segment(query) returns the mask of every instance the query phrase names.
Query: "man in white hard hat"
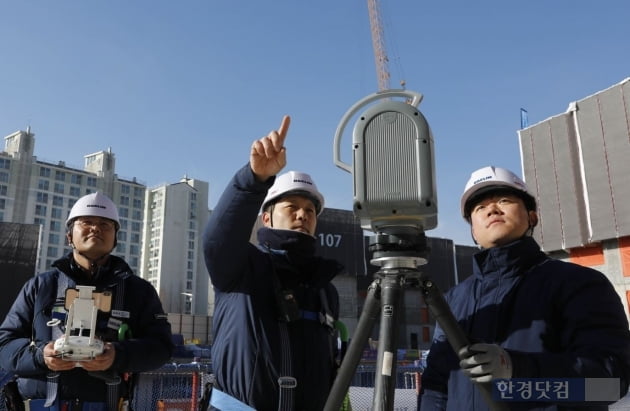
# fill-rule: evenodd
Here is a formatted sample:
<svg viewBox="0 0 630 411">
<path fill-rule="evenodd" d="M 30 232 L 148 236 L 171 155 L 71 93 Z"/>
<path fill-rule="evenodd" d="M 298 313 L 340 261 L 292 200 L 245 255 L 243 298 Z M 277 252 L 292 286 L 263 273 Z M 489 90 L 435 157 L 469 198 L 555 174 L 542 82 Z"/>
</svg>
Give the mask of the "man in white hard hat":
<svg viewBox="0 0 630 411">
<path fill-rule="evenodd" d="M 575 404 L 562 403 L 549 388 L 545 394 L 551 399 L 547 400 L 539 395 L 523 401 L 515 387 L 505 398 L 516 398 L 522 401 L 505 403 L 510 410 L 568 410 L 575 406 L 582 410 L 608 410 L 608 405 L 627 393 L 630 377 L 630 334 L 624 309 L 619 297 L 609 280 L 599 271 L 574 264 L 552 259 L 545 255 L 531 235 L 538 221 L 536 202 L 523 180 L 507 169 L 490 166 L 474 171 L 464 189 L 460 204 L 462 216 L 470 224 L 472 237 L 482 250 L 473 257 L 473 275 L 447 292 L 446 296 L 453 313 L 472 344 L 455 353 L 447 341 L 442 329 L 437 327 L 422 378 L 421 410 L 485 410 L 489 408 L 480 392 L 472 383 L 485 384 L 497 379 L 521 379 L 518 384 L 534 384 L 533 379 L 543 379 L 537 388 L 554 385 L 553 379 L 582 378 L 607 378 L 610 391 L 604 401 Z"/>
<path fill-rule="evenodd" d="M 171 330 L 157 293 L 151 284 L 134 274 L 124 260 L 111 254 L 115 246 L 120 223 L 116 206 L 108 197 L 101 193 L 92 193 L 78 199 L 72 208 L 66 221 L 67 229 L 66 236 L 71 252 L 54 262 L 51 270 L 38 275 L 26 283 L 0 328 L 0 368 L 18 375 L 17 386 L 21 397 L 29 403 L 30 409 L 49 409 L 40 407 L 56 406 L 64 410 L 70 403 L 74 409 L 106 410 L 117 409 L 118 403 L 129 388 L 119 382 L 123 373 L 145 371 L 157 368 L 169 360 L 172 352 Z M 78 286 L 94 286 L 93 292 L 110 297 L 109 312 L 99 311 L 94 324 L 82 324 L 86 329 L 94 325 L 96 339 L 104 343 L 100 354 L 77 358 L 71 350 L 58 351 L 54 342 L 64 337 L 64 327 L 70 327 L 67 309 L 76 303 L 66 304 L 67 289 L 73 290 Z"/>
<path fill-rule="evenodd" d="M 212 391 L 210 404 L 214 409 L 303 410 L 322 410 L 336 372 L 334 326 L 339 310 L 338 294 L 331 281 L 342 269 L 337 262 L 315 256 L 315 234 L 317 219 L 324 206 L 324 198 L 308 174 L 294 171 L 276 176 L 286 165 L 285 140 L 291 119 L 285 115 L 279 129 L 253 142 L 248 163 L 236 173 L 213 210 L 204 234 L 204 250 L 206 263 L 215 291 L 212 357 L 216 384 Z M 262 227 L 257 233 L 258 247 L 249 242 L 251 232 L 261 208 Z"/>
</svg>

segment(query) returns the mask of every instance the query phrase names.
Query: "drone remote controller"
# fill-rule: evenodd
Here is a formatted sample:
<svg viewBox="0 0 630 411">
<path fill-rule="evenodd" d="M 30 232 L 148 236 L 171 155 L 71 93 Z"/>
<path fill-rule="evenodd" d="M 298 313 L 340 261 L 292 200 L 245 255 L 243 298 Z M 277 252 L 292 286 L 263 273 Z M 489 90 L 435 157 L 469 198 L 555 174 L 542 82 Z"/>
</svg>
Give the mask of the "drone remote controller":
<svg viewBox="0 0 630 411">
<path fill-rule="evenodd" d="M 99 310 L 106 312 L 111 310 L 111 292 L 96 293 L 93 286 L 76 286 L 76 289 L 66 289 L 65 307 L 68 312 L 65 333 L 55 341 L 54 346 L 55 351 L 61 354 L 62 359 L 70 361 L 85 361 L 90 360 L 102 353 L 104 349 L 104 342 L 95 336 L 95 330 L 97 315 Z"/>
</svg>

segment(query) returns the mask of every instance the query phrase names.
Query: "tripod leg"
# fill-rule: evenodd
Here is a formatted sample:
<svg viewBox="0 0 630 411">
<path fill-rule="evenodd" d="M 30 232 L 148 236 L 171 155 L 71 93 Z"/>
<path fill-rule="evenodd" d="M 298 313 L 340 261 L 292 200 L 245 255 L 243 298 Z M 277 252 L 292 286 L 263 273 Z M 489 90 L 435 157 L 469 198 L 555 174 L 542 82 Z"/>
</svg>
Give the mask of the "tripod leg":
<svg viewBox="0 0 630 411">
<path fill-rule="evenodd" d="M 363 350 L 376 321 L 378 313 L 380 309 L 380 279 L 376 279 L 369 287 L 364 306 L 355 331 L 344 358 L 338 371 L 324 408 L 325 411 L 338 411 L 341 407 L 343 401 L 361 358 Z"/>
<path fill-rule="evenodd" d="M 398 325 L 400 321 L 400 301 L 402 294 L 401 277 L 397 276 L 384 276 L 382 286 L 381 321 L 380 326 L 378 352 L 375 376 L 376 376 L 372 410 L 376 410 L 393 411 L 395 391 L 397 376 L 396 372 L 397 362 L 397 341 Z"/>
<path fill-rule="evenodd" d="M 437 285 L 430 280 L 425 280 L 421 283 L 425 301 L 431 313 L 443 330 L 448 340 L 455 352 L 458 353 L 460 349 L 469 344 L 469 340 L 459 325 Z M 482 384 L 476 384 L 485 400 L 491 411 L 498 411 L 509 410 L 505 403 L 496 402 L 492 398 L 492 387 L 490 383 Z"/>
</svg>

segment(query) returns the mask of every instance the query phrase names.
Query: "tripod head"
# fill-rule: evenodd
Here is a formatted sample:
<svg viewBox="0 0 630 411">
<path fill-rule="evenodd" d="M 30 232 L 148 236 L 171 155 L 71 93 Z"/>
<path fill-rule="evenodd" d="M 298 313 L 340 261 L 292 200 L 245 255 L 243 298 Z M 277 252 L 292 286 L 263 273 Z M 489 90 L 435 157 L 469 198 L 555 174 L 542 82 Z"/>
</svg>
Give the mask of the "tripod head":
<svg viewBox="0 0 630 411">
<path fill-rule="evenodd" d="M 380 233 L 370 237 L 370 241 L 368 249 L 372 254 L 371 264 L 382 267 L 377 274 L 395 269 L 402 269 L 409 273 L 408 275 L 412 277 L 420 277 L 420 273 L 416 267 L 426 264 L 429 252 L 426 237 L 423 231 L 411 230 L 407 232 L 402 232 L 398 234 L 390 234 Z"/>
</svg>

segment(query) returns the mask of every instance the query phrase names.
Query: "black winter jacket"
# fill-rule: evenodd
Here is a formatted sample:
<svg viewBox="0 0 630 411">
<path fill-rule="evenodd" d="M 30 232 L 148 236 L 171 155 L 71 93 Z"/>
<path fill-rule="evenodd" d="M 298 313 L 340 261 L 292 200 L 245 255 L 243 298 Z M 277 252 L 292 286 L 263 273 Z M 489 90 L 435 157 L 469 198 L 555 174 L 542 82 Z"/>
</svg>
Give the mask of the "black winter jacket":
<svg viewBox="0 0 630 411">
<path fill-rule="evenodd" d="M 109 313 L 98 312 L 96 334 L 105 341 L 113 342 L 116 354 L 112 370 L 119 374 L 126 372 L 140 372 L 158 368 L 170 359 L 173 347 L 170 327 L 155 289 L 149 282 L 133 274 L 125 261 L 115 256 L 110 256 L 108 262 L 91 278 L 85 275 L 73 260 L 71 253 L 53 263 L 53 270 L 35 276 L 25 284 L 0 327 L 0 368 L 17 375 L 20 392 L 24 398 L 46 398 L 46 378 L 48 371 L 43 358 L 43 347 L 53 339 L 53 329 L 46 324 L 64 305 L 63 301 L 56 301 L 58 294 L 58 282 L 72 288 L 76 285 L 96 286 L 95 292 L 107 290 L 112 291 L 112 308 L 123 307 Z M 63 399 L 80 399 L 90 401 L 106 401 L 106 383 L 102 379 L 96 378 L 80 367 L 60 373 L 59 388 L 59 397 Z M 107 326 L 110 317 L 128 324 L 131 337 L 118 342 L 117 330 Z M 122 303 L 117 304 L 116 299 L 122 297 Z M 59 280 L 60 276 L 66 275 L 67 279 Z M 125 287 L 121 297 L 120 287 Z"/>
<path fill-rule="evenodd" d="M 602 273 L 586 267 L 548 258 L 530 236 L 504 246 L 483 250 L 474 256 L 473 265 L 474 275 L 447 292 L 446 297 L 454 316 L 471 341 L 498 344 L 507 350 L 513 362 L 513 378 L 619 378 L 621 396 L 627 392 L 630 375 L 630 335 L 627 318 L 619 296 L 610 282 Z M 427 362 L 427 368 L 422 376 L 422 386 L 425 393 L 422 398 L 422 410 L 468 410 L 488 410 L 479 390 L 460 372 L 458 359 L 441 328 L 437 327 Z M 528 403 L 508 403 L 510 410 L 572 410 L 572 404 Z M 608 406 L 589 403 L 578 410 L 607 410 Z"/>
<path fill-rule="evenodd" d="M 258 234 L 260 247 L 253 245 L 249 240 L 264 197 L 273 180 L 263 183 L 257 182 L 248 164 L 238 171 L 222 195 L 211 215 L 204 236 L 204 249 L 207 267 L 215 290 L 215 310 L 213 320 L 213 332 L 212 361 L 218 389 L 258 410 L 278 410 L 278 378 L 281 374 L 281 356 L 285 347 L 281 343 L 279 314 L 274 283 L 274 272 L 283 287 L 294 291 L 301 310 L 323 312 L 320 290 L 324 290 L 334 318 L 338 316 L 338 295 L 330 280 L 342 270 L 337 262 L 313 256 L 316 240 L 296 231 L 261 228 Z M 287 323 L 292 361 L 293 375 L 297 380 L 295 391 L 295 410 L 322 410 L 336 371 L 330 328 L 317 321 L 303 318 Z M 291 246 L 306 242 L 312 246 L 311 252 L 302 254 Z"/>
</svg>

